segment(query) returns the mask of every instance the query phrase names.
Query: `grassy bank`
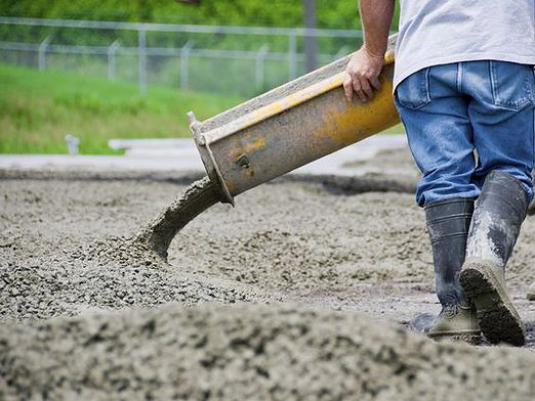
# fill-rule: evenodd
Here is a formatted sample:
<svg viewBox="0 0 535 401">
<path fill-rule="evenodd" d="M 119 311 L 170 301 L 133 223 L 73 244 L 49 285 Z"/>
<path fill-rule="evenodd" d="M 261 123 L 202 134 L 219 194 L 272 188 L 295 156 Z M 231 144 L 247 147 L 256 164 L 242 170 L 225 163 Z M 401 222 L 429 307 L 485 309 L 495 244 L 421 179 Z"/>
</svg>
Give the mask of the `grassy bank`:
<svg viewBox="0 0 535 401">
<path fill-rule="evenodd" d="M 33 70 L 0 65 L 0 153 L 24 154 L 29 153 L 61 154 L 67 152 L 64 136 L 71 134 L 81 139 L 80 154 L 117 154 L 108 147 L 108 140 L 114 138 L 130 139 L 141 138 L 167 138 L 190 137 L 186 115 L 192 109 L 201 120 L 216 114 L 240 102 L 241 98 L 217 96 L 201 93 L 180 91 L 176 89 L 151 87 L 146 98 L 141 98 L 135 85 L 55 72 L 40 72 Z M 386 131 L 393 134 L 403 132 L 403 128 L 399 125 Z"/>
<path fill-rule="evenodd" d="M 242 99 L 179 91 L 175 89 L 150 87 L 146 98 L 140 97 L 136 85 L 109 82 L 105 80 L 53 72 L 45 72 L 0 65 L 0 153 L 66 153 L 65 135 L 69 133 L 81 139 L 80 150 L 81 154 L 113 154 L 106 143 L 112 138 L 170 138 L 190 136 L 186 116 L 187 111 L 193 110 L 200 120 L 209 117 L 238 103 Z"/>
</svg>

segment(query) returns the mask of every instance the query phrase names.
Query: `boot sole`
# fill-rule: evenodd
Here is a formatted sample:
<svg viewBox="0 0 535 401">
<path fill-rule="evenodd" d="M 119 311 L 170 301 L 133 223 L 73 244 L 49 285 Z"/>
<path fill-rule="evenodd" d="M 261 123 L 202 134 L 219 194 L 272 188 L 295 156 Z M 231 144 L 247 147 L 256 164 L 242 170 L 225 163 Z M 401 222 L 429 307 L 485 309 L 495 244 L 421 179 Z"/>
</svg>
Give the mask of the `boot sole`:
<svg viewBox="0 0 535 401">
<path fill-rule="evenodd" d="M 459 342 L 466 343 L 472 345 L 480 345 L 482 340 L 480 334 L 470 334 L 438 334 L 428 335 L 428 337 L 438 342 L 453 342 L 457 343 Z"/>
<path fill-rule="evenodd" d="M 481 329 L 486 338 L 493 344 L 504 342 L 517 346 L 521 346 L 525 344 L 525 331 L 524 326 L 516 310 L 506 294 L 505 289 L 494 276 L 493 272 L 484 264 L 478 264 L 463 268 L 460 274 L 460 283 L 467 297 L 471 299 L 476 308 L 478 321 Z"/>
</svg>

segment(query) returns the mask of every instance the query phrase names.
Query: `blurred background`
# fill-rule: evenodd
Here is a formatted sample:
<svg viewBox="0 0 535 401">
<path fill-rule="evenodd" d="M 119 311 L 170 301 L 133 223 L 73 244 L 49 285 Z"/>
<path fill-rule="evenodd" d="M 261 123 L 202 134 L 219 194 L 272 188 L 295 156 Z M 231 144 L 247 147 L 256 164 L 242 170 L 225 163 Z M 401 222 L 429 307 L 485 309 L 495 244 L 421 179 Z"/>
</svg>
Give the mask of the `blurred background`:
<svg viewBox="0 0 535 401">
<path fill-rule="evenodd" d="M 362 35 L 357 2 L 352 0 L 180 0 L 90 0 L 80 1 L 0 0 L 0 153 L 67 153 L 70 147 L 81 154 L 113 154 L 123 152 L 120 148 L 109 146 L 109 139 L 190 137 L 185 113 L 193 109 L 199 119 L 204 119 L 351 52 L 362 44 Z"/>
</svg>

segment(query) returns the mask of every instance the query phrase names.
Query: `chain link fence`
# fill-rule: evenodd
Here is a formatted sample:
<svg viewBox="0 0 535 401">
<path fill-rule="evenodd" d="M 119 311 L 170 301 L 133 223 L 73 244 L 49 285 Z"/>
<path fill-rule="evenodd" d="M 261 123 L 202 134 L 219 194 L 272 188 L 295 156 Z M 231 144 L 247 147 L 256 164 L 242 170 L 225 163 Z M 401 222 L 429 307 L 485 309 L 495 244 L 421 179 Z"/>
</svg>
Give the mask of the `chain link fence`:
<svg viewBox="0 0 535 401">
<path fill-rule="evenodd" d="M 356 49 L 362 42 L 361 31 L 306 29 L 156 24 L 96 21 L 38 19 L 24 18 L 0 17 L 0 62 L 43 70 L 47 69 L 137 83 L 141 94 L 146 95 L 147 87 L 152 85 L 215 93 L 250 97 L 279 85 L 306 72 L 305 67 L 304 43 L 307 36 L 316 38 L 318 52 L 317 59 L 319 65 L 326 64 Z"/>
</svg>

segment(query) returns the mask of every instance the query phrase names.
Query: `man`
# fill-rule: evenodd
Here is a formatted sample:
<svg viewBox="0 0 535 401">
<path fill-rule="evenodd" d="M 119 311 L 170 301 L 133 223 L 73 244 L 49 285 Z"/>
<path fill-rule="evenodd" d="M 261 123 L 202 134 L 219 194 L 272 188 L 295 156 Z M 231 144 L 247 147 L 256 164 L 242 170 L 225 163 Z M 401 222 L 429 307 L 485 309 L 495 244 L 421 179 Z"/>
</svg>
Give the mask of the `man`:
<svg viewBox="0 0 535 401">
<path fill-rule="evenodd" d="M 394 80 L 395 102 L 407 133 L 410 149 L 422 176 L 417 187 L 417 203 L 425 209 L 426 221 L 432 245 L 437 295 L 443 308 L 428 334 L 432 337 L 478 342 L 481 331 L 491 343 L 506 342 L 519 346 L 525 343 L 524 327 L 505 289 L 505 266 L 516 241 L 533 193 L 531 172 L 534 166 L 535 52 L 535 2 L 531 0 L 504 1 L 500 0 L 400 0 L 401 12 Z M 380 85 L 379 78 L 394 8 L 394 0 L 360 0 L 360 7 L 365 36 L 363 45 L 348 63 L 344 88 L 349 101 L 355 95 L 363 102 L 370 100 Z"/>
</svg>

